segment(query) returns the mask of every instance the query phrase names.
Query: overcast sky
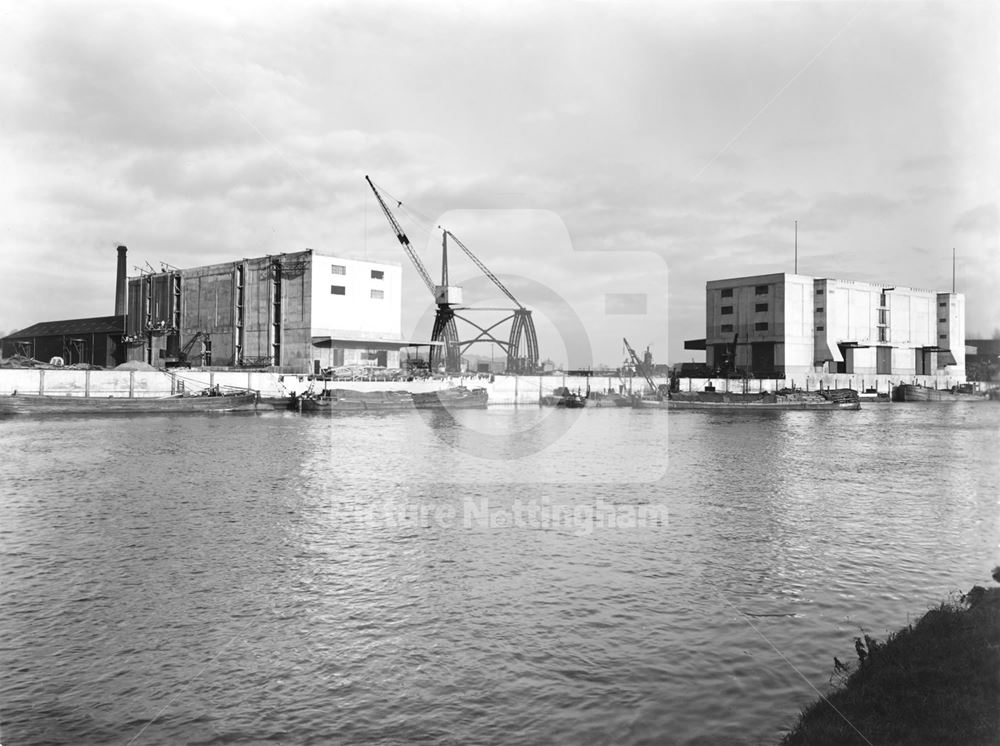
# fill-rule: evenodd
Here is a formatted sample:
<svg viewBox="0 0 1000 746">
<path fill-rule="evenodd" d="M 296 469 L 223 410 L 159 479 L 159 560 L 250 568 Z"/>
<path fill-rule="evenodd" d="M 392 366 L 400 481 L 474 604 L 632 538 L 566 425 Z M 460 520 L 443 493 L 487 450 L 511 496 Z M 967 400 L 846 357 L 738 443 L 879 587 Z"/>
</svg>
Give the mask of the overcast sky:
<svg viewBox="0 0 1000 746">
<path fill-rule="evenodd" d="M 404 332 L 429 337 L 428 295 L 399 248 L 364 181 L 365 173 L 404 204 L 397 214 L 433 274 L 439 272 L 440 223 L 455 233 L 537 310 L 544 357 L 573 358 L 561 311 L 580 316 L 596 363 L 619 363 L 622 337 L 651 348 L 658 362 L 688 360 L 682 340 L 704 336 L 705 283 L 712 279 L 793 270 L 794 220 L 798 222 L 800 273 L 940 290 L 952 287 L 952 247 L 958 250 L 957 288 L 966 294 L 969 335 L 990 335 L 1000 324 L 1000 63 L 1000 14 L 997 2 L 673 3 L 242 3 L 0 2 L 0 331 L 40 321 L 111 314 L 114 297 L 115 246 L 129 246 L 129 265 L 193 266 L 306 248 L 404 264 Z M 467 281 L 467 300 L 498 306 L 500 297 L 473 279 L 472 266 L 455 257 L 451 279 Z M 639 305 L 608 305 L 607 294 L 647 294 L 646 314 Z M 544 302 L 543 287 L 565 303 Z"/>
</svg>

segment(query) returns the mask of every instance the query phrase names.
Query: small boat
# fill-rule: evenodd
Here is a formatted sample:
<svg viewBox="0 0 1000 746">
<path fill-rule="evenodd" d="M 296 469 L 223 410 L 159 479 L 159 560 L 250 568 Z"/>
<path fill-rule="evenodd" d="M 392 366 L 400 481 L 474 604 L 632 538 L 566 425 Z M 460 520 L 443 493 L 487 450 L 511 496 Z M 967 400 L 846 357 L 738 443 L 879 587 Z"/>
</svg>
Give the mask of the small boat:
<svg viewBox="0 0 1000 746">
<path fill-rule="evenodd" d="M 588 400 L 579 394 L 571 392 L 566 386 L 555 387 L 552 395 L 546 395 L 541 397 L 540 402 L 543 406 L 550 406 L 566 408 L 582 408 L 586 406 Z"/>
<path fill-rule="evenodd" d="M 469 389 L 462 386 L 437 391 L 416 393 L 412 394 L 414 406 L 419 409 L 452 408 L 486 408 L 488 401 L 488 394 L 485 388 Z"/>
<path fill-rule="evenodd" d="M 893 401 L 900 402 L 930 402 L 987 401 L 989 397 L 988 392 L 977 391 L 974 385 L 966 383 L 954 386 L 949 389 L 938 389 L 912 384 L 901 384 L 893 388 L 892 397 Z"/>
<path fill-rule="evenodd" d="M 598 393 L 592 393 L 588 398 L 588 406 L 603 407 L 631 407 L 633 403 L 631 398 L 618 393 L 611 392 L 606 394 Z"/>
<path fill-rule="evenodd" d="M 738 411 L 790 410 L 860 410 L 860 400 L 857 392 L 849 389 L 831 389 L 819 391 L 783 390 L 775 392 L 751 393 L 744 394 L 729 392 L 670 392 L 669 396 L 661 399 L 645 398 L 637 400 L 636 406 L 641 408 L 656 407 L 677 410 Z"/>
<path fill-rule="evenodd" d="M 112 397 L 61 395 L 37 395 L 16 393 L 6 396 L 0 396 L 0 416 L 9 415 L 96 414 L 151 414 L 256 411 L 258 397 L 256 392 L 242 391 L 224 394 L 216 389 L 202 394 L 187 394 L 164 397 Z"/>
<path fill-rule="evenodd" d="M 859 393 L 859 397 L 861 401 L 866 403 L 881 402 L 889 402 L 891 398 L 889 393 L 880 392 L 873 388 L 869 388 Z"/>
<path fill-rule="evenodd" d="M 414 408 L 413 394 L 406 391 L 382 391 L 366 392 L 343 389 L 326 389 L 316 395 L 303 395 L 298 398 L 298 409 L 302 412 L 341 412 L 408 410 Z"/>
</svg>

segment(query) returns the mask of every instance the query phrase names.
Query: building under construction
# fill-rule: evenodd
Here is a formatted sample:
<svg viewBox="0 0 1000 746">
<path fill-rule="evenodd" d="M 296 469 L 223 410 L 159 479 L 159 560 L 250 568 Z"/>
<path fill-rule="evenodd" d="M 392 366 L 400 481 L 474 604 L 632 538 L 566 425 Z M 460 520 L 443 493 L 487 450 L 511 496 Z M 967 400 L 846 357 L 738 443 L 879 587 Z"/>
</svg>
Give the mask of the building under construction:
<svg viewBox="0 0 1000 746">
<path fill-rule="evenodd" d="M 130 360 L 140 360 L 160 368 L 181 365 L 269 369 L 289 373 L 317 373 L 326 368 L 345 366 L 399 367 L 399 349 L 407 344 L 401 339 L 401 269 L 398 265 L 342 258 L 306 250 L 191 268 L 146 272 L 127 279 L 127 309 L 124 340 Z"/>
</svg>

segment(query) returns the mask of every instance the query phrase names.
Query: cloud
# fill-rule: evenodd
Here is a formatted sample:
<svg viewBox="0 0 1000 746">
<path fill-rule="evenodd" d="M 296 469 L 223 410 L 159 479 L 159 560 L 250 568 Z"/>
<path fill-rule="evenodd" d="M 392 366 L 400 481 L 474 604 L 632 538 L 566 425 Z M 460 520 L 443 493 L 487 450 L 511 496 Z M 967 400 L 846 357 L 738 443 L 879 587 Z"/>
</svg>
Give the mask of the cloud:
<svg viewBox="0 0 1000 746">
<path fill-rule="evenodd" d="M 988 237 L 996 238 L 1000 227 L 1000 213 L 996 203 L 986 203 L 978 206 L 963 213 L 954 224 L 955 231 L 980 235 Z"/>
<path fill-rule="evenodd" d="M 404 203 L 398 216 L 432 266 L 441 248 L 435 225 L 443 220 L 496 272 L 558 278 L 572 302 L 589 303 L 603 292 L 633 292 L 623 251 L 647 252 L 670 270 L 672 338 L 702 336 L 701 318 L 707 279 L 790 268 L 794 220 L 799 219 L 802 269 L 851 277 L 863 272 L 902 283 L 940 285 L 942 249 L 913 261 L 912 246 L 952 246 L 954 233 L 989 240 L 998 218 L 988 207 L 1000 184 L 981 154 L 995 152 L 1000 99 L 992 83 L 998 15 L 977 7 L 912 6 L 903 25 L 895 6 L 879 4 L 561 4 L 549 5 L 343 4 L 243 5 L 92 2 L 11 5 L 0 55 L 0 195 L 0 273 L 21 278 L 0 297 L 0 327 L 23 326 L 43 318 L 103 313 L 116 244 L 129 244 L 131 261 L 190 266 L 306 247 L 407 263 L 363 179 L 365 173 Z M 558 217 L 568 249 L 543 220 L 506 226 L 505 210 L 533 210 Z M 995 240 L 968 246 L 966 264 L 989 273 Z M 969 293 L 969 317 L 992 315 L 998 302 L 986 288 L 981 299 Z M 68 261 L 77 273 L 77 291 L 54 299 L 48 289 L 64 282 Z M 406 294 L 426 303 L 419 279 L 407 268 Z M 613 343 L 621 330 L 609 322 L 594 334 Z M 657 322 L 650 320 L 641 332 L 649 339 Z"/>
<path fill-rule="evenodd" d="M 808 226 L 809 230 L 831 232 L 845 229 L 853 222 L 879 219 L 884 220 L 900 209 L 900 203 L 886 196 L 869 193 L 859 192 L 855 193 L 822 193 L 804 210 L 799 224 L 804 227 Z"/>
</svg>

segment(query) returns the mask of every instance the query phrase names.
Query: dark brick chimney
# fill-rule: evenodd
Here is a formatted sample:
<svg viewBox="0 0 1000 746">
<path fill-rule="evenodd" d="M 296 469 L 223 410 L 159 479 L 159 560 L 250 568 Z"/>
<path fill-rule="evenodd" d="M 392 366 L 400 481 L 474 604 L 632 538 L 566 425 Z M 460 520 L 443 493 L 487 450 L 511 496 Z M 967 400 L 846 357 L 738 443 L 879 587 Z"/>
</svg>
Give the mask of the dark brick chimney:
<svg viewBox="0 0 1000 746">
<path fill-rule="evenodd" d="M 120 244 L 117 248 L 117 270 L 116 279 L 115 312 L 115 316 L 122 316 L 126 315 L 127 301 L 126 253 L 128 248 Z"/>
</svg>

